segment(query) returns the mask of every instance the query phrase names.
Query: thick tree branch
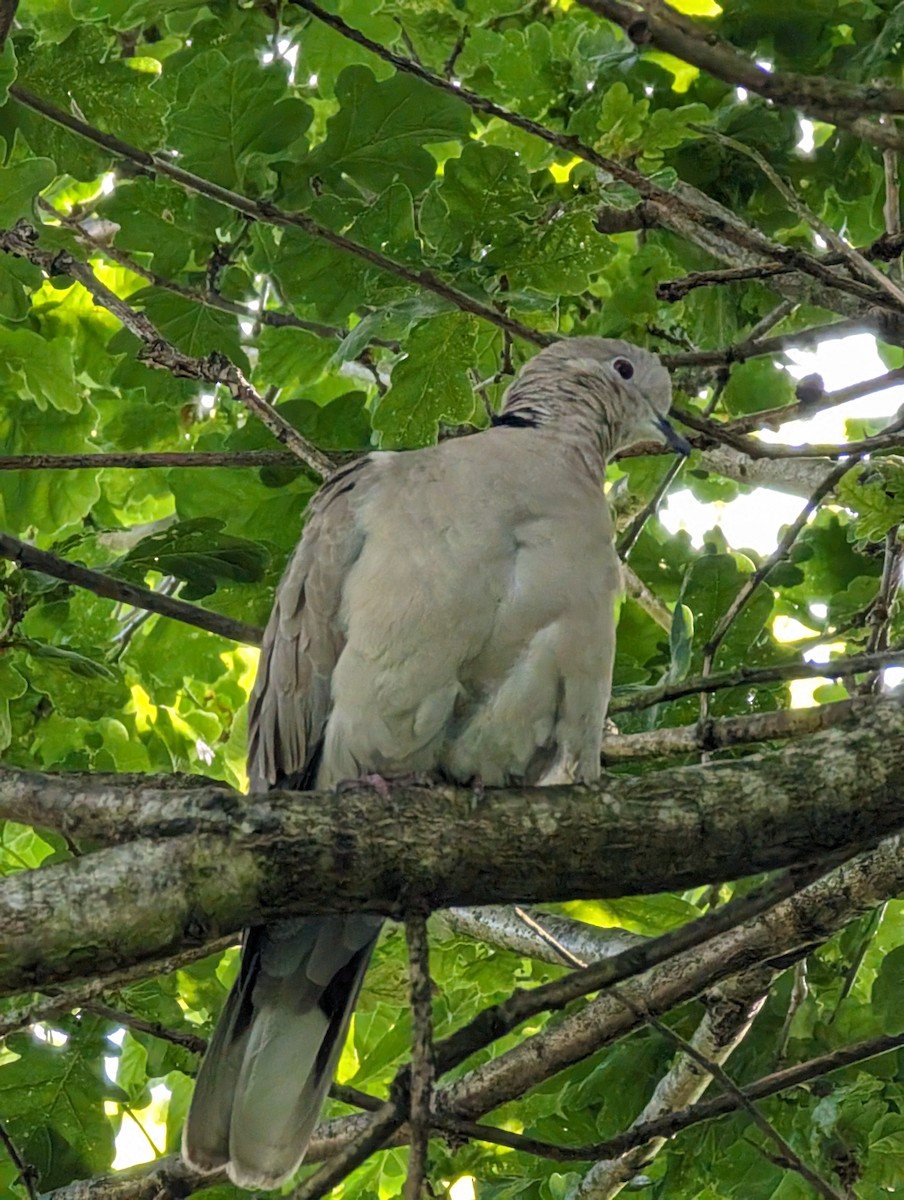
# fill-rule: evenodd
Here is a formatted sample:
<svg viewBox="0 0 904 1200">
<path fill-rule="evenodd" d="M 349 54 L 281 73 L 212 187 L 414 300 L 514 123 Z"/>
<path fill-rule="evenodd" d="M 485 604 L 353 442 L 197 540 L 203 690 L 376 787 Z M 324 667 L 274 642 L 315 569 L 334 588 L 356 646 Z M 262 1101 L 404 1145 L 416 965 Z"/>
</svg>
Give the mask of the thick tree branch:
<svg viewBox="0 0 904 1200">
<path fill-rule="evenodd" d="M 772 72 L 750 60 L 717 35 L 662 4 L 641 0 L 579 0 L 586 8 L 620 26 L 632 41 L 642 48 L 651 45 L 703 70 L 714 77 L 734 86 L 740 86 L 780 105 L 796 108 L 818 120 L 848 128 L 859 137 L 885 148 L 902 149 L 904 143 L 895 127 L 864 119 L 863 113 L 904 113 L 904 89 L 871 85 L 867 87 L 854 85 L 839 80 L 793 73 Z"/>
<path fill-rule="evenodd" d="M 850 861 L 745 925 L 711 939 L 701 947 L 675 958 L 622 985 L 619 991 L 637 1006 L 657 1017 L 739 971 L 822 942 L 845 924 L 904 887 L 904 861 L 899 837 L 883 841 L 876 850 Z M 581 1009 L 448 1085 L 437 1098 L 437 1112 L 473 1120 L 638 1027 L 643 1022 L 615 996 L 604 992 Z"/>
<path fill-rule="evenodd" d="M 31 470 L 85 470 L 97 471 L 109 468 L 122 468 L 131 469 L 236 467 L 257 468 L 278 466 L 305 469 L 295 454 L 285 451 L 252 450 L 211 452 L 196 451 L 136 452 L 100 452 L 92 453 L 0 455 L 0 471 Z"/>
<path fill-rule="evenodd" d="M 225 788 L 138 794 L 10 771 L 2 775 L 3 810 L 33 809 L 37 789 L 47 812 L 57 805 L 56 827 L 72 835 L 139 839 L 58 866 L 19 874 L 0 882 L 0 971 L 5 995 L 149 960 L 265 918 L 292 913 L 367 910 L 395 914 L 412 895 L 428 898 L 432 907 L 619 895 L 674 890 L 799 863 L 865 844 L 904 825 L 904 712 L 896 702 L 886 701 L 847 723 L 766 755 L 657 772 L 639 778 L 607 779 L 592 787 L 556 787 L 489 793 L 478 803 L 466 789 L 396 787 L 387 801 L 373 793 L 288 795 L 275 792 L 243 799 Z M 124 929 L 123 894 L 130 896 L 129 926 Z"/>
<path fill-rule="evenodd" d="M 444 910 L 441 917 L 452 930 L 511 952 L 555 964 L 561 964 L 561 956 L 523 923 L 512 906 L 488 906 Z M 647 938 L 618 927 L 599 927 L 544 911 L 527 909 L 571 953 L 584 961 L 595 962 L 648 942 Z"/>
</svg>

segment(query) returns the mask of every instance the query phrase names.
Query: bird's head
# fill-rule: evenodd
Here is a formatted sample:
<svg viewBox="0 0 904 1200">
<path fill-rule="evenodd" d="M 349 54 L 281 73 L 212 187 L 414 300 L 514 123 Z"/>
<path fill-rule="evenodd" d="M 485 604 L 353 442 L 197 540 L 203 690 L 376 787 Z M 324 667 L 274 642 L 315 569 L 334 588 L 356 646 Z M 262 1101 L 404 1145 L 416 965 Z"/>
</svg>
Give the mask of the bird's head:
<svg viewBox="0 0 904 1200">
<path fill-rule="evenodd" d="M 542 350 L 525 364 L 507 392 L 501 422 L 508 424 L 524 424 L 579 419 L 583 425 L 590 412 L 604 432 L 608 453 L 646 437 L 664 441 L 675 451 L 686 455 L 692 449 L 666 418 L 673 399 L 669 374 L 656 354 L 623 340 L 586 337 L 563 339 Z"/>
</svg>

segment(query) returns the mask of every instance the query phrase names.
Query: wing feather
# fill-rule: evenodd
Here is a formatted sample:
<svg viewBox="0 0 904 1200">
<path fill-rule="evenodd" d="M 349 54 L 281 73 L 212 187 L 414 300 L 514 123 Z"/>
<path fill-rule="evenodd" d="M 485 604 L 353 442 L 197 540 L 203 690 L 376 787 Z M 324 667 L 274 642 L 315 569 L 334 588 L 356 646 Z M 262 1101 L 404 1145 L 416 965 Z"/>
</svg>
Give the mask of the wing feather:
<svg viewBox="0 0 904 1200">
<path fill-rule="evenodd" d="M 304 533 L 291 558 L 277 590 L 274 607 L 264 635 L 259 668 L 250 703 L 248 770 L 252 792 L 278 786 L 309 787 L 314 784 L 324 732 L 331 708 L 331 682 L 333 671 L 346 640 L 340 620 L 344 582 L 363 545 L 364 534 L 355 518 L 356 504 L 372 473 L 372 459 L 368 456 L 338 470 L 323 486 L 309 506 Z"/>
</svg>

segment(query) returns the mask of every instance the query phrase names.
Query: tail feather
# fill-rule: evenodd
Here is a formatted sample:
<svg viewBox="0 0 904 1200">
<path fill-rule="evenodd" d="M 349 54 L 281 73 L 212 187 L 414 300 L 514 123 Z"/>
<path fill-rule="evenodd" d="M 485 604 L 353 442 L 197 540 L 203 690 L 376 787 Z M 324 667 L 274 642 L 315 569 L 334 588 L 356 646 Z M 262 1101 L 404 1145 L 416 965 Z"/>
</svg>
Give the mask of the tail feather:
<svg viewBox="0 0 904 1200">
<path fill-rule="evenodd" d="M 378 918 L 315 918 L 252 931 L 243 953 L 243 965 L 200 1070 L 183 1140 L 183 1155 L 188 1162 L 206 1172 L 225 1167 L 231 1180 L 242 1187 L 274 1188 L 294 1173 L 301 1162 L 327 1092 L 381 923 Z"/>
</svg>

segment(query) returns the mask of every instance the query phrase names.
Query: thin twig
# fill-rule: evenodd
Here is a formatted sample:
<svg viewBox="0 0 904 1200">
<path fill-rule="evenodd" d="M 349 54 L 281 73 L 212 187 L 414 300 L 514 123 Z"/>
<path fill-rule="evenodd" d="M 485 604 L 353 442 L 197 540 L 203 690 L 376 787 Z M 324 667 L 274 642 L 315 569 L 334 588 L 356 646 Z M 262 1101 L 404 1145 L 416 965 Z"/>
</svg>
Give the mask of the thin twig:
<svg viewBox="0 0 904 1200">
<path fill-rule="evenodd" d="M 24 1160 L 10 1136 L 4 1124 L 0 1122 L 0 1140 L 19 1175 L 19 1181 L 25 1189 L 30 1200 L 38 1200 L 37 1179 L 37 1171 L 35 1167 Z"/>
<path fill-rule="evenodd" d="M 752 279 L 766 279 L 792 273 L 797 269 L 792 263 L 768 262 L 764 263 L 696 272 L 661 282 L 656 288 L 656 297 L 670 304 L 679 301 L 695 288 L 707 286 L 719 286 Z M 904 239 L 899 231 L 892 235 L 886 234 L 868 245 L 856 248 L 866 258 L 894 263 L 904 252 Z M 840 265 L 845 259 L 841 254 L 832 251 L 819 256 L 819 261 L 826 266 Z M 785 301 L 794 308 L 795 302 Z"/>
<path fill-rule="evenodd" d="M 4 50 L 6 42 L 14 22 L 19 2 L 19 0 L 0 0 L 0 53 Z"/>
<path fill-rule="evenodd" d="M 81 262 L 69 253 L 44 251 L 36 245 L 37 233 L 26 221 L 19 221 L 13 231 L 0 231 L 0 250 L 28 260 L 51 276 L 65 274 L 85 287 L 95 302 L 116 317 L 144 346 L 138 357 L 147 364 L 168 371 L 176 377 L 191 378 L 225 386 L 236 400 L 252 411 L 275 437 L 322 479 L 334 469 L 331 460 L 298 433 L 290 423 L 259 394 L 239 369 L 216 350 L 203 359 L 186 355 L 165 339 L 145 315 L 136 311 L 99 280 L 89 264 Z"/>
<path fill-rule="evenodd" d="M 834 491 L 835 487 L 862 455 L 854 455 L 835 467 L 811 495 L 795 519 L 786 529 L 773 552 L 745 581 L 729 605 L 703 650 L 702 674 L 706 676 L 711 672 L 715 656 L 731 625 L 750 600 L 759 586 L 768 576 L 776 565 L 783 560 L 816 510 L 825 498 Z"/>
<path fill-rule="evenodd" d="M 878 591 L 866 617 L 869 633 L 866 648 L 867 653 L 886 649 L 888 645 L 888 635 L 893 606 L 901 584 L 901 564 L 902 546 L 899 526 L 896 524 L 886 532 L 883 559 L 883 568 Z M 861 684 L 860 692 L 865 693 L 876 691 L 882 675 L 877 672 Z"/>
<path fill-rule="evenodd" d="M 319 1200 L 327 1195 L 374 1152 L 384 1147 L 402 1125 L 404 1120 L 395 1101 L 388 1101 L 375 1113 L 360 1135 L 349 1143 L 303 1183 L 287 1196 L 287 1200 Z"/>
<path fill-rule="evenodd" d="M 731 688 L 815 678 L 840 679 L 875 669 L 904 663 L 904 646 L 881 652 L 844 656 L 821 663 L 796 663 L 754 668 L 742 667 L 729 671 L 691 677 L 676 683 L 664 682 L 650 687 L 624 691 L 613 696 L 609 708 L 610 714 L 625 711 L 634 711 L 705 691 L 710 693 Z"/>
<path fill-rule="evenodd" d="M 792 986 L 787 1010 L 779 1037 L 778 1062 L 783 1062 L 786 1058 L 791 1029 L 795 1016 L 809 995 L 808 972 L 807 959 L 802 959 L 794 965 Z"/>
<path fill-rule="evenodd" d="M 143 1033 L 181 1047 L 194 1054 L 203 1054 L 207 1046 L 207 1039 L 197 1034 L 170 1029 L 158 1022 L 150 1021 L 120 1009 L 114 1008 L 98 1000 L 89 1000 L 79 1006 L 84 1010 L 139 1033 Z"/>
<path fill-rule="evenodd" d="M 685 465 L 686 459 L 683 455 L 675 455 L 649 501 L 632 521 L 617 543 L 617 552 L 620 559 L 627 559 L 640 537 L 647 522 L 658 510 L 665 496 Z"/>
<path fill-rule="evenodd" d="M 886 900 L 866 916 L 866 927 L 844 976 L 838 998 L 829 1019 L 831 1024 L 837 1017 L 842 1005 L 849 995 L 853 987 L 871 942 L 881 924 L 887 909 L 888 903 Z"/>
<path fill-rule="evenodd" d="M 899 169 L 899 151 L 887 147 L 883 153 L 883 163 L 885 186 L 885 199 L 883 210 L 886 237 L 889 241 L 898 237 L 901 232 L 901 207 Z M 901 273 L 901 264 L 898 260 L 891 263 L 889 267 L 890 274 L 896 274 L 900 279 Z M 881 124 L 890 124 L 889 118 L 885 116 L 879 119 Z"/>
<path fill-rule="evenodd" d="M 863 397 L 872 395 L 904 383 L 904 368 L 895 368 L 879 376 L 827 392 L 818 387 L 807 388 L 794 404 L 744 415 L 726 422 L 725 428 L 731 432 L 741 434 L 764 428 L 775 429 L 790 421 L 805 418 Z"/>
<path fill-rule="evenodd" d="M 683 367 L 725 366 L 751 358 L 768 356 L 785 351 L 819 344 L 823 341 L 862 333 L 871 327 L 867 316 L 845 318 L 808 329 L 776 335 L 770 338 L 744 339 L 724 349 L 691 351 L 662 356 L 663 363 L 671 369 Z"/>
<path fill-rule="evenodd" d="M 240 643 L 260 645 L 263 634 L 261 629 L 230 617 L 203 609 L 188 602 L 170 597 L 137 584 L 133 584 L 76 564 L 45 551 L 40 550 L 7 534 L 0 533 L 0 556 L 18 564 L 23 569 L 37 571 L 90 591 L 98 596 L 174 619 Z"/>
<path fill-rule="evenodd" d="M 148 152 L 101 131 L 14 83 L 9 90 L 10 96 L 18 102 L 99 146 L 149 172 L 172 179 L 183 187 L 191 189 L 255 220 L 278 226 L 300 229 L 311 237 L 347 252 L 390 274 L 442 297 L 455 307 L 483 319 L 535 345 L 544 346 L 558 339 L 553 336 L 534 329 L 450 285 L 429 269 L 409 267 L 318 223 L 304 213 L 284 211 L 268 200 L 255 200 L 186 170 L 164 156 Z"/>
<path fill-rule="evenodd" d="M 846 242 L 835 230 L 804 203 L 758 150 L 724 134 L 706 127 L 695 127 L 701 132 L 751 159 L 766 176 L 792 210 L 831 246 L 853 272 L 869 279 L 885 292 L 897 308 L 904 310 L 904 293 L 898 283 L 882 272 L 857 249 Z"/>
<path fill-rule="evenodd" d="M 87 470 L 96 471 L 109 468 L 144 469 L 175 468 L 244 468 L 287 467 L 305 470 L 304 466 L 295 454 L 285 451 L 252 450 L 241 451 L 201 452 L 197 451 L 175 452 L 108 452 L 65 454 L 0 455 L 0 471 L 39 470 Z"/>
<path fill-rule="evenodd" d="M 602 758 L 605 765 L 704 752 L 708 753 L 755 743 L 805 736 L 843 723 L 873 702 L 871 697 L 858 697 L 806 708 L 776 710 L 771 712 L 751 713 L 683 726 L 669 726 L 638 733 L 603 737 Z"/>
<path fill-rule="evenodd" d="M 143 265 L 130 255 L 104 239 L 94 235 L 83 219 L 64 214 L 39 195 L 38 207 L 75 233 L 79 239 L 112 261 L 141 277 L 159 289 L 168 291 L 194 303 L 254 321 L 258 324 L 281 328 L 288 327 L 302 329 L 319 337 L 340 340 L 348 336 L 348 330 L 301 318 L 290 312 L 264 309 L 245 303 L 229 300 L 213 290 L 202 291 L 185 286 L 161 276 Z"/>
<path fill-rule="evenodd" d="M 654 1015 L 646 1011 L 618 989 L 613 989 L 613 994 L 634 1014 L 657 1030 L 660 1034 L 700 1065 L 737 1103 L 749 1116 L 754 1123 L 779 1149 L 783 1162 L 798 1174 L 826 1200 L 845 1200 L 842 1196 L 817 1173 L 805 1163 L 786 1140 L 721 1066 L 700 1052 L 698 1048 Z"/>
<path fill-rule="evenodd" d="M 413 1027 L 409 1111 L 410 1145 L 408 1171 L 403 1191 L 403 1200 L 420 1200 L 427 1181 L 427 1159 L 431 1122 L 431 1106 L 434 1074 L 432 1044 L 432 1006 L 428 940 L 426 916 L 420 912 L 412 912 L 406 917 L 405 926 L 408 949 L 411 1006 Z"/>
<path fill-rule="evenodd" d="M 800 873 L 783 873 L 761 888 L 708 913 L 681 927 L 558 980 L 524 991 L 517 991 L 504 1002 L 486 1008 L 468 1023 L 438 1043 L 435 1048 L 436 1071 L 444 1073 L 473 1053 L 494 1041 L 530 1017 L 546 1011 L 557 1010 L 589 993 L 620 983 L 753 918 L 799 890 L 825 869 L 813 866 Z"/>
</svg>

